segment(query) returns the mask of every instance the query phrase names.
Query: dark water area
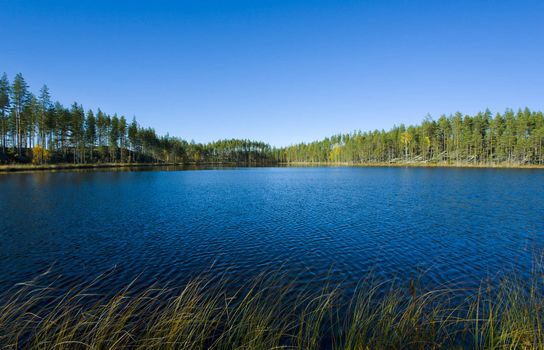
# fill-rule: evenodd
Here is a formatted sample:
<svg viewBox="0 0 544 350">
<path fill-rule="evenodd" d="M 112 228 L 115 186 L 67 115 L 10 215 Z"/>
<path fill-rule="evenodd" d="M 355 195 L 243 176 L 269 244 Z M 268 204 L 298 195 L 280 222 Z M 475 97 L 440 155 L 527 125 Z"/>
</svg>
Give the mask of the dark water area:
<svg viewBox="0 0 544 350">
<path fill-rule="evenodd" d="M 428 288 L 456 284 L 472 286 L 512 271 L 528 279 L 544 248 L 544 170 L 405 168 L 228 168 L 230 169 L 188 170 L 45 172 L 0 175 L 0 292 L 50 269 L 60 285 L 65 288 L 89 281 L 105 271 L 111 271 L 103 288 L 121 288 L 137 277 L 136 286 L 144 288 L 154 283 L 180 284 L 202 273 L 235 279 L 242 283 L 264 271 L 282 270 L 288 279 L 319 285 L 329 281 L 348 291 L 370 273 L 378 279 L 418 280 Z"/>
</svg>

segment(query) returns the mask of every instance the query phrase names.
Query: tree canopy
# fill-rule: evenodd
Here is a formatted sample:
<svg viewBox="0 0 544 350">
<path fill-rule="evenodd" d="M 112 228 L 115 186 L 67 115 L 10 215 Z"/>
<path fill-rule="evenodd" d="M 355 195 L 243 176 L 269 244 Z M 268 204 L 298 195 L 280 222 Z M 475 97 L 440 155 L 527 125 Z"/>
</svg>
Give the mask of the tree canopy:
<svg viewBox="0 0 544 350">
<path fill-rule="evenodd" d="M 153 128 L 140 126 L 135 117 L 128 123 L 125 116 L 111 115 L 99 109 L 86 111 L 81 104 L 74 102 L 68 109 L 59 102 L 52 103 L 49 88 L 45 85 L 41 88 L 37 97 L 29 90 L 22 74 L 17 74 L 11 85 L 5 73 L 0 80 L 0 162 L 15 162 L 40 164 L 47 163 L 89 163 L 146 162 L 179 163 L 205 162 L 216 163 L 240 163 L 257 164 L 274 162 L 272 148 L 267 144 L 255 141 L 234 139 L 217 141 L 205 144 L 190 142 L 177 137 L 157 135 Z"/>
<path fill-rule="evenodd" d="M 366 132 L 356 131 L 351 133 L 335 135 L 320 141 L 292 145 L 281 150 L 280 160 L 284 162 L 335 162 L 358 163 L 425 162 L 485 164 L 507 163 L 512 164 L 544 164 L 544 116 L 542 112 L 535 112 L 526 108 L 516 112 L 509 110 L 502 114 L 498 113 L 494 115 L 488 110 L 472 116 L 459 113 L 447 116 L 443 115 L 437 121 L 427 117 L 418 125 L 398 125 L 388 131 L 380 130 Z"/>
</svg>

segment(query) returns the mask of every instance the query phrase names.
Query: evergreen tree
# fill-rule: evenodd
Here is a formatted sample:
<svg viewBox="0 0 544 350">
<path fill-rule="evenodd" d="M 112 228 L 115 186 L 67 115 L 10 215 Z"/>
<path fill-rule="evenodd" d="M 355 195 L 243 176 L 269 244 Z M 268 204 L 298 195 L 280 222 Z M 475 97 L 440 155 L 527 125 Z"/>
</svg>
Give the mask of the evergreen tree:
<svg viewBox="0 0 544 350">
<path fill-rule="evenodd" d="M 111 123 L 109 133 L 109 143 L 110 157 L 112 162 L 117 162 L 117 156 L 119 136 L 119 119 L 116 114 L 111 118 Z"/>
<path fill-rule="evenodd" d="M 86 147 L 88 147 L 90 152 L 90 163 L 94 162 L 94 149 L 96 142 L 97 138 L 96 125 L 96 121 L 92 110 L 88 110 L 86 119 L 85 124 L 85 137 Z"/>
<path fill-rule="evenodd" d="M 15 138 L 15 144 L 18 151 L 19 156 L 21 156 L 22 152 L 24 133 L 25 126 L 22 117 L 24 108 L 28 102 L 29 93 L 28 92 L 28 86 L 25 81 L 21 73 L 19 73 L 15 76 L 11 90 L 12 96 L 13 107 L 13 111 L 12 115 L 14 128 Z"/>
<path fill-rule="evenodd" d="M 6 153 L 7 144 L 8 126 L 8 119 L 10 104 L 10 87 L 8 78 L 5 72 L 0 79 L 0 140 L 2 147 L 2 152 Z"/>
<path fill-rule="evenodd" d="M 71 118 L 70 123 L 70 141 L 73 152 L 73 163 L 81 163 L 83 160 L 84 130 L 85 120 L 84 111 L 83 107 L 74 102 L 71 108 L 70 113 Z"/>
<path fill-rule="evenodd" d="M 131 152 L 130 161 L 135 161 L 135 155 L 139 153 L 140 153 L 140 145 L 138 136 L 139 132 L 139 127 L 135 117 L 133 117 L 133 119 L 129 127 L 128 128 L 128 139 L 130 144 L 130 148 Z"/>
<path fill-rule="evenodd" d="M 41 146 L 41 151 L 42 153 L 40 159 L 43 160 L 45 159 L 44 152 L 47 146 L 47 142 L 46 137 L 48 130 L 47 116 L 51 108 L 51 99 L 49 91 L 47 85 L 43 85 L 40 91 L 38 106 L 39 107 L 38 114 L 38 128 L 39 140 L 38 142 Z"/>
<path fill-rule="evenodd" d="M 127 146 L 127 124 L 126 120 L 124 116 L 119 117 L 118 130 L 118 135 L 120 151 L 120 159 L 121 163 L 126 162 L 125 150 Z"/>
</svg>

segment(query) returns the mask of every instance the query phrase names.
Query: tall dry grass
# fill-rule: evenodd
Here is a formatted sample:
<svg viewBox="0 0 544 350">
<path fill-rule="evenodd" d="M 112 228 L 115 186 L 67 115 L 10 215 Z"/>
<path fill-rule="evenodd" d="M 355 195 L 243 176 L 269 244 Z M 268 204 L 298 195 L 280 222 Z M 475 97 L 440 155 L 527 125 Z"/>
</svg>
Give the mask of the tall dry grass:
<svg viewBox="0 0 544 350">
<path fill-rule="evenodd" d="M 362 281 L 350 297 L 335 285 L 305 288 L 290 282 L 285 275 L 278 272 L 262 275 L 236 289 L 226 282 L 212 282 L 204 277 L 194 279 L 179 288 L 151 286 L 142 291 L 131 284 L 113 294 L 103 295 L 95 292 L 96 281 L 61 292 L 55 288 L 55 283 L 43 285 L 42 278 L 18 285 L 0 299 L 0 343 L 3 348 L 66 349 L 313 349 L 432 349 L 455 348 L 492 349 L 544 349 L 543 318 L 543 298 L 539 276 L 529 283 L 514 276 L 502 279 L 497 285 L 484 284 L 475 290 L 443 288 L 427 291 L 394 283 L 380 283 L 371 278 Z"/>
</svg>

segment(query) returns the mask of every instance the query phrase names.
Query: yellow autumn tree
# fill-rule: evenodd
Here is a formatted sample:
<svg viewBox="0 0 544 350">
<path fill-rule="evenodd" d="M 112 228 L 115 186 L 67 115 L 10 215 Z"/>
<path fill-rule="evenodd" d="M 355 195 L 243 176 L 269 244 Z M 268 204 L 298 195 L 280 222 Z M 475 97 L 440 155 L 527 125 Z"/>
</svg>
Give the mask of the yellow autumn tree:
<svg viewBox="0 0 544 350">
<path fill-rule="evenodd" d="M 412 142 L 413 138 L 412 134 L 407 131 L 406 131 L 401 134 L 401 142 L 404 146 L 405 150 L 405 159 L 409 158 L 408 157 L 408 147 L 411 142 Z"/>
<path fill-rule="evenodd" d="M 334 162 L 338 162 L 340 158 L 341 152 L 341 146 L 337 144 L 335 144 L 330 152 L 329 156 L 329 160 Z"/>
<path fill-rule="evenodd" d="M 32 162 L 34 165 L 43 164 L 49 161 L 51 157 L 49 151 L 38 144 L 32 148 Z"/>
</svg>

